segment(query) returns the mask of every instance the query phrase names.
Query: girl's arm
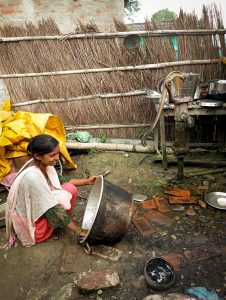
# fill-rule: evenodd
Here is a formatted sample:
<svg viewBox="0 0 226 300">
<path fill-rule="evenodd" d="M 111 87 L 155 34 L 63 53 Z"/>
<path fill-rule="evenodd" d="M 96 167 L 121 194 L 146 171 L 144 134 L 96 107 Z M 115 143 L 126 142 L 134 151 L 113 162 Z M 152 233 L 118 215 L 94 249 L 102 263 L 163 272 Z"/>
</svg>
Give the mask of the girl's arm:
<svg viewBox="0 0 226 300">
<path fill-rule="evenodd" d="M 90 176 L 89 178 L 81 179 L 72 179 L 68 182 L 71 183 L 76 186 L 92 185 L 93 185 L 97 177 L 98 176 Z"/>
</svg>

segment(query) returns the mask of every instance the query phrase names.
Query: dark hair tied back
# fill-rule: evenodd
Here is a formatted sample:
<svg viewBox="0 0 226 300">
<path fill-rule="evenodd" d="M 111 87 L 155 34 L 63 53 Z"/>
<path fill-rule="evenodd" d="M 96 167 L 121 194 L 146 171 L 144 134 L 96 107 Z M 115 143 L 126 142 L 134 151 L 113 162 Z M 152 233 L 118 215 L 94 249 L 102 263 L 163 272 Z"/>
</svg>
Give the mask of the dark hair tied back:
<svg viewBox="0 0 226 300">
<path fill-rule="evenodd" d="M 34 154 L 42 155 L 47 154 L 51 152 L 56 148 L 59 143 L 55 138 L 47 134 L 41 134 L 32 138 L 29 143 L 27 147 L 27 152 L 33 156 L 34 156 Z"/>
</svg>

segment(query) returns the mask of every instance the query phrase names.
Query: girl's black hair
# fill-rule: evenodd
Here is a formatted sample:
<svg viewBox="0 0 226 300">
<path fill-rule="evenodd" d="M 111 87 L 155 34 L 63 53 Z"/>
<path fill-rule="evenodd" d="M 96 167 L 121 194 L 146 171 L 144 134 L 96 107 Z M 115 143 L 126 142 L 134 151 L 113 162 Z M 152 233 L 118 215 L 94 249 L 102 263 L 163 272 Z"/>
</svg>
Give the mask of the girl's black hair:
<svg viewBox="0 0 226 300">
<path fill-rule="evenodd" d="M 27 147 L 27 152 L 33 156 L 34 156 L 34 154 L 42 155 L 47 154 L 51 152 L 56 148 L 59 143 L 55 138 L 47 134 L 41 134 L 32 138 L 29 143 Z"/>
</svg>

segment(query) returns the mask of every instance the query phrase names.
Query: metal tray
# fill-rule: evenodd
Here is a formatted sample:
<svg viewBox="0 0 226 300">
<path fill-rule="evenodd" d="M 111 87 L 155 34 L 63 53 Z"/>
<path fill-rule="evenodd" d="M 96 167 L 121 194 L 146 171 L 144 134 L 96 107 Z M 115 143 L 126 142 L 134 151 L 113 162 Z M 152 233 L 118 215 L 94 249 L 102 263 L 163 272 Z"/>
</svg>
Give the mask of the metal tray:
<svg viewBox="0 0 226 300">
<path fill-rule="evenodd" d="M 206 195 L 205 196 L 205 201 L 211 206 L 215 208 L 221 209 L 222 210 L 226 210 L 226 193 L 220 192 L 213 192 Z"/>
<path fill-rule="evenodd" d="M 207 107 L 212 108 L 219 107 L 223 106 L 223 101 L 216 100 L 206 99 L 204 100 L 199 100 L 198 102 L 199 106 L 203 107 Z"/>
</svg>

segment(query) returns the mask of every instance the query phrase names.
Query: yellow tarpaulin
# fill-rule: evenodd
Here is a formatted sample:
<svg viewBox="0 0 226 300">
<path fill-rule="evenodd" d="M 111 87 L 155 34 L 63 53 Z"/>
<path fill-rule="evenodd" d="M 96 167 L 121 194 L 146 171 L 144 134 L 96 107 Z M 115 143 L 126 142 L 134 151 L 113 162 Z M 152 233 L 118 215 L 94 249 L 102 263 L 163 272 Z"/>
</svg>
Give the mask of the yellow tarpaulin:
<svg viewBox="0 0 226 300">
<path fill-rule="evenodd" d="M 10 167 L 8 159 L 27 155 L 26 149 L 30 138 L 43 133 L 48 134 L 56 138 L 59 142 L 60 151 L 65 159 L 66 163 L 69 168 L 76 168 L 76 166 L 73 162 L 65 146 L 66 142 L 66 136 L 64 127 L 61 120 L 58 116 L 47 113 L 44 114 L 27 112 L 23 111 L 13 112 L 11 110 L 10 99 L 4 101 L 0 109 L 0 180 L 10 172 Z"/>
</svg>

